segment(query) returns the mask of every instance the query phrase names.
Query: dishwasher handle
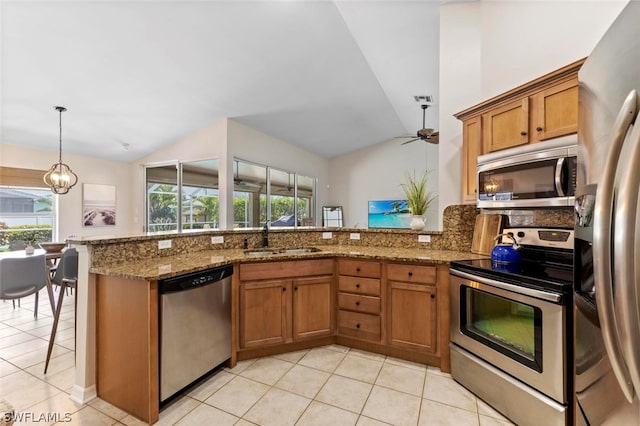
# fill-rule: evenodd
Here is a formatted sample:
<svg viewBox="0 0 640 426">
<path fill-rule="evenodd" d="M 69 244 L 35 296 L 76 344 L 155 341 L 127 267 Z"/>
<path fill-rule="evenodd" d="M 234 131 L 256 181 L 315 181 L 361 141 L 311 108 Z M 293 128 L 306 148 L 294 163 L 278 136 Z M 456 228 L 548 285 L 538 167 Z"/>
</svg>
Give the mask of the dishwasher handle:
<svg viewBox="0 0 640 426">
<path fill-rule="evenodd" d="M 158 284 L 160 294 L 165 294 L 178 292 L 192 289 L 208 285 L 222 280 L 229 277 L 233 274 L 233 265 L 227 265 L 208 269 L 165 279 L 159 281 Z"/>
</svg>

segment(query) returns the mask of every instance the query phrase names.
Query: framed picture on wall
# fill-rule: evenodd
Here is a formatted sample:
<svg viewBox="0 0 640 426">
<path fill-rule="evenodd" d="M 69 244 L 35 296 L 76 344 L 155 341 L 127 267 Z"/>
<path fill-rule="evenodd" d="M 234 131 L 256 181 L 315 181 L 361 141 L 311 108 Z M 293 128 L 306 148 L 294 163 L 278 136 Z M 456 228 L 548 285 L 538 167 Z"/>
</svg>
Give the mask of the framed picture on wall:
<svg viewBox="0 0 640 426">
<path fill-rule="evenodd" d="M 92 184 L 85 183 L 83 186 L 83 226 L 88 227 L 116 226 L 116 187 L 112 185 Z"/>
<path fill-rule="evenodd" d="M 407 206 L 407 200 L 377 200 L 368 202 L 368 228 L 385 228 L 410 229 L 410 224 L 412 216 Z"/>
</svg>

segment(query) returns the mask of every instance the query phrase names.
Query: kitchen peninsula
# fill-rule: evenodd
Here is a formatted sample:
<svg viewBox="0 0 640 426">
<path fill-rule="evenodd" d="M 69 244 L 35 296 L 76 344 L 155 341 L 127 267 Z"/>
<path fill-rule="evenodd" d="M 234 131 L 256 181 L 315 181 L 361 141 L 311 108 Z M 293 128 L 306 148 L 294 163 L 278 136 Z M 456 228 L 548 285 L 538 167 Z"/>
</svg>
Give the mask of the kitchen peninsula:
<svg viewBox="0 0 640 426">
<path fill-rule="evenodd" d="M 242 248 L 245 238 L 250 248 L 262 245 L 259 230 L 209 231 L 194 233 L 69 241 L 79 250 L 80 258 L 76 383 L 71 398 L 84 403 L 97 395 L 149 423 L 157 421 L 159 408 L 158 379 L 158 280 L 222 265 L 234 265 L 232 285 L 232 336 L 231 365 L 240 360 L 316 346 L 336 343 L 449 369 L 449 318 L 448 265 L 450 261 L 480 256 L 469 253 L 476 210 L 475 206 L 451 206 L 445 212 L 444 231 L 436 233 L 336 228 L 320 229 L 275 230 L 271 232 L 270 247 L 315 247 L 317 251 L 305 253 L 253 253 L 249 257 Z M 159 241 L 171 240 L 170 248 L 158 249 Z M 418 235 L 429 235 L 430 243 L 418 242 Z M 351 240 L 351 233 L 360 233 L 360 240 Z"/>
</svg>

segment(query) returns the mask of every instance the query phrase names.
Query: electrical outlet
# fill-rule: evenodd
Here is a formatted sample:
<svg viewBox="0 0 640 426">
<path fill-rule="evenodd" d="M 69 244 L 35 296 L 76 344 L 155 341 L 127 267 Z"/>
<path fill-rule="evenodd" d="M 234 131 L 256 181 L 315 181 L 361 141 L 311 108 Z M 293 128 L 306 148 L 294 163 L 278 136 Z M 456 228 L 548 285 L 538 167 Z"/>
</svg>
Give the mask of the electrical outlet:
<svg viewBox="0 0 640 426">
<path fill-rule="evenodd" d="M 322 238 L 325 239 L 332 239 L 332 232 L 323 232 L 322 234 Z"/>
<path fill-rule="evenodd" d="M 429 235 L 418 235 L 418 242 L 423 243 L 430 243 L 431 241 L 431 236 Z"/>
<path fill-rule="evenodd" d="M 172 244 L 172 240 L 161 240 L 159 241 L 158 242 L 158 249 L 167 249 L 171 248 Z"/>
<path fill-rule="evenodd" d="M 360 240 L 360 233 L 350 233 L 350 239 L 353 240 Z"/>
<path fill-rule="evenodd" d="M 214 244 L 220 244 L 224 243 L 224 236 L 212 236 L 211 239 L 211 243 Z"/>
</svg>

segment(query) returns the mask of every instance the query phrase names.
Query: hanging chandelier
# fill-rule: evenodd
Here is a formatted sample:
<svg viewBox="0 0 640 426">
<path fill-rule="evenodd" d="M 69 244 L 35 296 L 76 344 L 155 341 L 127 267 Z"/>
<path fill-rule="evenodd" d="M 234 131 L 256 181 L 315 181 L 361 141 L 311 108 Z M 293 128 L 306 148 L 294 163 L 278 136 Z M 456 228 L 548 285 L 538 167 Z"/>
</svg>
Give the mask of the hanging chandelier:
<svg viewBox="0 0 640 426">
<path fill-rule="evenodd" d="M 51 190 L 54 194 L 66 194 L 77 182 L 77 176 L 68 165 L 62 162 L 62 129 L 61 120 L 62 112 L 66 111 L 66 108 L 61 106 L 56 106 L 54 107 L 59 113 L 59 127 L 60 131 L 59 146 L 59 159 L 58 163 L 53 164 L 46 174 L 45 174 L 43 179 L 45 183 Z"/>
</svg>

